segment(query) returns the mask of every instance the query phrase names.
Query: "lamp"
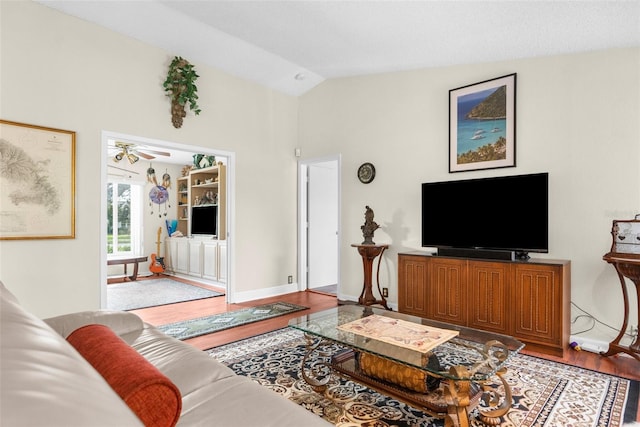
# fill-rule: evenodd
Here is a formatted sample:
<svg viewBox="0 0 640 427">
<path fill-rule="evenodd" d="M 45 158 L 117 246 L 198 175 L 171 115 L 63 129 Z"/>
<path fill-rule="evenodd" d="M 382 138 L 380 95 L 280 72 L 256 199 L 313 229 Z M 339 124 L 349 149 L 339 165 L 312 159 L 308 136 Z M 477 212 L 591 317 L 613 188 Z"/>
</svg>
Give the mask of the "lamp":
<svg viewBox="0 0 640 427">
<path fill-rule="evenodd" d="M 127 154 L 127 159 L 129 160 L 130 164 L 132 164 L 136 163 L 139 159 L 139 158 L 137 155 L 130 153 Z"/>
</svg>

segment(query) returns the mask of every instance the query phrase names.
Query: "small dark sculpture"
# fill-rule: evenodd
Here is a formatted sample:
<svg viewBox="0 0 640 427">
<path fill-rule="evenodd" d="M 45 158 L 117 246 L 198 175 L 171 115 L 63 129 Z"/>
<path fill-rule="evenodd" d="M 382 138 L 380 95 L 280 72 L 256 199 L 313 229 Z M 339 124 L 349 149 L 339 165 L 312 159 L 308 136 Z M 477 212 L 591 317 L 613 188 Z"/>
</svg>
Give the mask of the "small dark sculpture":
<svg viewBox="0 0 640 427">
<path fill-rule="evenodd" d="M 372 239 L 374 235 L 374 231 L 379 228 L 379 225 L 373 221 L 374 213 L 372 209 L 368 206 L 366 206 L 365 217 L 365 223 L 360 227 L 363 232 L 364 241 L 361 243 L 364 245 L 375 245 Z"/>
</svg>

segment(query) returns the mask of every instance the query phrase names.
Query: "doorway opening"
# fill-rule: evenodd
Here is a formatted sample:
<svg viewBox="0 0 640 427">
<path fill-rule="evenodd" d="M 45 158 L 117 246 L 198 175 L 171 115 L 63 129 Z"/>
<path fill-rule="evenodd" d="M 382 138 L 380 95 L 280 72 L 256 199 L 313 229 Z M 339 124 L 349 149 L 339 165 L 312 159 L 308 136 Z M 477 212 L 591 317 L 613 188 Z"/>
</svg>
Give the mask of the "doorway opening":
<svg viewBox="0 0 640 427">
<path fill-rule="evenodd" d="M 299 160 L 299 205 L 298 209 L 299 215 L 299 272 L 300 290 L 309 290 L 338 296 L 340 288 L 340 182 L 341 158 L 339 154 L 322 158 Z"/>
<path fill-rule="evenodd" d="M 188 274 L 185 278 L 219 287 L 224 286 L 226 302 L 234 302 L 233 240 L 234 236 L 234 187 L 235 153 L 220 150 L 111 132 L 102 131 L 101 171 L 101 225 L 100 229 L 101 259 L 100 283 L 101 289 L 101 308 L 107 308 L 107 286 L 109 270 L 106 263 L 114 243 L 108 241 L 107 235 L 113 236 L 113 229 L 124 230 L 133 229 L 137 223 L 140 230 L 136 245 L 138 255 L 165 258 L 171 244 L 164 245 L 166 237 L 180 236 L 172 226 L 179 222 L 181 213 L 180 187 L 186 180 L 185 176 L 196 160 L 205 162 L 208 157 L 212 162 L 211 169 L 224 169 L 226 179 L 218 185 L 224 189 L 226 200 L 219 213 L 226 221 L 224 235 L 213 236 L 220 243 L 217 250 L 223 251 L 222 256 L 218 256 L 220 272 L 224 271 L 224 281 L 209 283 L 210 271 L 204 272 L 201 280 Z M 121 216 L 114 215 L 113 208 L 118 209 L 118 204 L 108 197 L 109 187 L 113 192 L 113 181 L 128 182 L 143 187 L 144 213 L 141 220 L 128 222 L 129 214 L 124 208 Z M 118 234 L 118 241 L 125 241 L 129 236 L 125 232 Z M 157 197 L 157 188 L 166 189 L 165 197 Z M 211 246 L 202 242 L 208 256 Z M 190 231 L 181 235 L 188 241 Z M 207 170 L 204 164 L 198 172 Z M 114 217 L 119 221 L 113 224 Z M 182 276 L 174 272 L 176 277 Z"/>
</svg>

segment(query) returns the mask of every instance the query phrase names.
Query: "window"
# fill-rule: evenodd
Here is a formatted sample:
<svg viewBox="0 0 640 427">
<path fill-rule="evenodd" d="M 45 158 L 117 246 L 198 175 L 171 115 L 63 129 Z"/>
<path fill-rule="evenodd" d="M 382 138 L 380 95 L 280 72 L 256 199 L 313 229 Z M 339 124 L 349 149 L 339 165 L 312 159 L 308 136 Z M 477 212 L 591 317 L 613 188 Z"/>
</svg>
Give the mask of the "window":
<svg viewBox="0 0 640 427">
<path fill-rule="evenodd" d="M 139 255 L 141 251 L 142 230 L 143 184 L 113 180 L 109 180 L 107 188 L 107 252 L 108 256 L 120 255 Z"/>
</svg>

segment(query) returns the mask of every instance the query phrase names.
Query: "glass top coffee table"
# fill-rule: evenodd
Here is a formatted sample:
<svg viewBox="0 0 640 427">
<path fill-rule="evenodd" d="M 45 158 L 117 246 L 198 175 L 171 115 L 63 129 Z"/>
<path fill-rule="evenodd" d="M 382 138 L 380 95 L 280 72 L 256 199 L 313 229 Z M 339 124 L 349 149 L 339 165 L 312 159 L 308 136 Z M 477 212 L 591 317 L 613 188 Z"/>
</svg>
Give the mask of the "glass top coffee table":
<svg viewBox="0 0 640 427">
<path fill-rule="evenodd" d="M 444 323 L 373 307 L 356 305 L 342 305 L 335 308 L 291 319 L 288 326 L 305 332 L 307 351 L 302 362 L 301 375 L 317 392 L 323 392 L 329 380 L 328 371 L 334 370 L 391 396 L 445 419 L 445 425 L 468 426 L 470 413 L 482 398 L 489 408 L 481 410 L 479 417 L 486 424 L 497 425 L 511 407 L 511 390 L 503 375 L 508 361 L 523 348 L 524 344 L 512 337 Z M 498 386 L 490 380 L 496 377 L 500 379 Z"/>
</svg>

